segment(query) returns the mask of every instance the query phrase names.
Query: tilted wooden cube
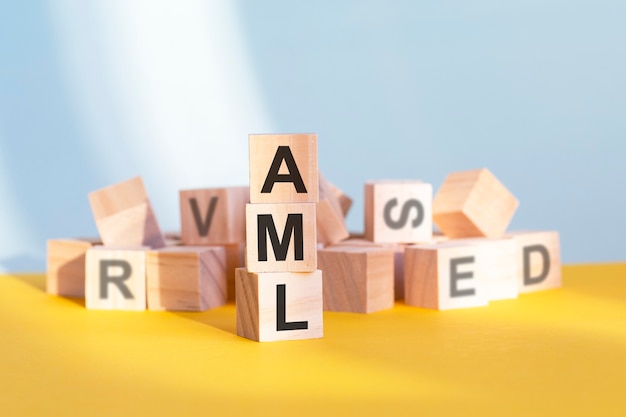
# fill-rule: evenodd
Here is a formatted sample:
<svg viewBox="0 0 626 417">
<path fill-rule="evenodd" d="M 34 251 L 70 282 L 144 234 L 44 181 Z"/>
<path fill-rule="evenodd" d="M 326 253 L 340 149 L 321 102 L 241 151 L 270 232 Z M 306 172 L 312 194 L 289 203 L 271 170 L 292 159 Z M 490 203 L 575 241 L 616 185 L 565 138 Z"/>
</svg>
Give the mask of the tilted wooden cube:
<svg viewBox="0 0 626 417">
<path fill-rule="evenodd" d="M 184 245 L 213 245 L 245 243 L 245 206 L 249 200 L 249 187 L 244 187 L 236 187 L 184 190 L 180 190 L 181 235 Z"/>
<path fill-rule="evenodd" d="M 180 246 L 151 251 L 147 252 L 146 269 L 148 310 L 202 311 L 224 305 L 227 296 L 226 255 L 225 247 L 204 247 Z"/>
<path fill-rule="evenodd" d="M 250 203 L 285 203 L 304 202 L 313 203 L 318 201 L 318 165 L 317 134 L 282 134 L 256 135 L 249 135 L 250 187 Z"/>
<path fill-rule="evenodd" d="M 394 251 L 387 248 L 360 246 L 337 246 L 322 249 L 318 251 L 318 264 L 323 276 L 324 300 L 324 310 L 342 312 L 370 313 L 394 307 Z"/>
<path fill-rule="evenodd" d="M 139 176 L 131 179 L 90 193 L 89 198 L 96 225 L 101 239 L 105 246 L 146 246 L 152 248 L 165 247 L 165 239 L 161 231 L 146 192 L 143 182 Z"/>
<path fill-rule="evenodd" d="M 85 301 L 87 309 L 122 310 L 146 310 L 146 259 L 147 247 L 133 248 L 95 246 L 87 250 L 86 257 L 85 288 Z"/>
<path fill-rule="evenodd" d="M 237 270 L 236 287 L 236 323 L 238 335 L 253 340 L 263 342 L 268 341 L 310 339 L 323 337 L 323 307 L 322 274 L 320 270 L 304 273 L 278 272 L 272 273 L 252 273 L 245 268 L 241 268 Z"/>
<path fill-rule="evenodd" d="M 405 304 L 413 306 L 441 310 L 471 307 L 484 306 L 488 304 L 488 293 L 486 287 L 484 267 L 481 261 L 482 257 L 480 253 L 482 249 L 480 245 L 476 245 L 451 241 L 432 245 L 418 245 L 408 246 L 405 250 Z"/>
<path fill-rule="evenodd" d="M 286 203 L 282 204 L 248 204 L 246 208 L 246 217 L 247 253 L 246 259 L 248 270 L 252 272 L 314 272 L 317 268 L 316 215 L 314 203 Z"/>
<path fill-rule="evenodd" d="M 328 186 L 332 193 L 335 197 L 339 203 L 340 208 L 344 218 L 348 213 L 353 204 L 353 199 L 342 191 L 340 188 L 333 184 L 328 181 Z"/>
<path fill-rule="evenodd" d="M 349 234 L 340 202 L 331 184 L 320 174 L 319 177 L 319 200 L 316 204 L 316 216 L 317 242 L 326 245 L 332 245 L 348 238 Z"/>
<path fill-rule="evenodd" d="M 81 239 L 51 239 L 47 241 L 47 264 L 46 287 L 47 293 L 61 296 L 85 298 L 85 255 L 88 249 L 95 245 L 101 243 L 97 240 Z"/>
<path fill-rule="evenodd" d="M 497 238 L 503 236 L 518 206 L 518 201 L 504 185 L 487 169 L 470 170 L 449 174 L 433 200 L 433 221 L 444 234 L 452 238 L 477 237 L 486 237 Z"/>
<path fill-rule="evenodd" d="M 398 243 L 408 243 L 427 242 L 432 240 L 432 185 L 418 180 L 381 180 L 365 182 L 365 237 L 375 242 Z"/>
<path fill-rule="evenodd" d="M 559 233 L 555 231 L 512 231 L 506 235 L 516 243 L 516 261 L 519 290 L 520 293 L 527 293 L 531 292 L 557 288 L 562 287 L 562 277 L 560 253 L 560 244 Z"/>
</svg>

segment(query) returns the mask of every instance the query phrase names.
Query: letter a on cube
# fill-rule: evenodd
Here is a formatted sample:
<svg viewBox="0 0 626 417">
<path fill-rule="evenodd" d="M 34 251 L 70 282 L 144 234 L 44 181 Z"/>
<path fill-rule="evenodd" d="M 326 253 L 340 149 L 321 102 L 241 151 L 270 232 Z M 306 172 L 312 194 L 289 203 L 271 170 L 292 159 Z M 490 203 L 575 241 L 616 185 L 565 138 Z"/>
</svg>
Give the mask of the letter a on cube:
<svg viewBox="0 0 626 417">
<path fill-rule="evenodd" d="M 319 198 L 318 175 L 317 134 L 284 134 L 280 135 L 249 135 L 250 184 L 250 203 L 282 203 L 305 202 L 317 202 Z"/>
</svg>

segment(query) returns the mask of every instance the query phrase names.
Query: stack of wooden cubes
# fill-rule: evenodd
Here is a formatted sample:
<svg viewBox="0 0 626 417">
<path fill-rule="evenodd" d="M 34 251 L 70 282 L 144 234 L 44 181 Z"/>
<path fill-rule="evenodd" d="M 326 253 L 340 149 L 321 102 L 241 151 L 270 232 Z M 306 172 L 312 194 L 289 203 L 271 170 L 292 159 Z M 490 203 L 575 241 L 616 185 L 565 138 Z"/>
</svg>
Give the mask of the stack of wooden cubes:
<svg viewBox="0 0 626 417">
<path fill-rule="evenodd" d="M 320 338 L 323 334 L 322 272 L 317 268 L 316 205 L 319 201 L 319 190 L 317 148 L 317 136 L 313 134 L 296 134 L 292 135 L 249 135 L 250 177 L 250 202 L 246 208 L 246 268 L 237 269 L 236 284 L 236 306 L 237 334 L 256 341 L 269 341 Z"/>
</svg>

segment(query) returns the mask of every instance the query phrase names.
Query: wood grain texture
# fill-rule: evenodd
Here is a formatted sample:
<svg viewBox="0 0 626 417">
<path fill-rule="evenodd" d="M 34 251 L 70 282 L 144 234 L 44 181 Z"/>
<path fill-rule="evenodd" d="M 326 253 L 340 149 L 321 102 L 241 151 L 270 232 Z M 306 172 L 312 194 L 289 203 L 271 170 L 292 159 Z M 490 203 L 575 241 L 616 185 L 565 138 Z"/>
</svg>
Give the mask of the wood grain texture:
<svg viewBox="0 0 626 417">
<path fill-rule="evenodd" d="M 428 242 L 432 240 L 432 185 L 418 180 L 379 180 L 365 182 L 365 237 L 375 242 L 386 243 L 409 243 Z"/>
<path fill-rule="evenodd" d="M 85 284 L 85 304 L 88 309 L 117 310 L 146 310 L 146 253 L 149 248 L 145 247 L 124 248 L 116 247 L 95 246 L 87 250 L 86 255 Z M 106 263 L 111 263 L 107 268 Z"/>
<path fill-rule="evenodd" d="M 284 340 L 295 340 L 319 338 L 323 337 L 323 307 L 322 274 L 319 270 L 313 272 L 301 273 L 280 272 L 276 273 L 253 273 L 244 268 L 239 268 L 237 272 L 236 285 L 236 308 L 237 334 L 248 339 L 264 342 Z M 285 292 L 284 320 L 289 323 L 300 322 L 306 322 L 306 329 L 278 330 L 278 324 L 280 315 L 277 302 L 278 292 L 278 286 L 284 286 Z"/>
<path fill-rule="evenodd" d="M 232 244 L 222 245 L 226 252 L 226 263 L 227 285 L 227 302 L 234 302 L 236 298 L 235 295 L 236 287 L 235 289 L 236 271 L 238 268 L 245 267 L 246 249 L 246 243 L 241 243 L 239 244 Z"/>
<path fill-rule="evenodd" d="M 562 278 L 560 248 L 560 239 L 558 231 L 513 231 L 505 235 L 514 240 L 516 247 L 516 263 L 519 288 L 519 293 L 526 293 L 551 289 L 562 287 Z"/>
<path fill-rule="evenodd" d="M 316 203 L 285 203 L 283 204 L 247 204 L 246 209 L 246 259 L 248 270 L 252 272 L 314 272 L 317 268 L 316 215 Z M 276 252 L 279 252 L 279 247 L 273 244 L 268 229 L 259 223 L 260 216 L 271 216 L 270 220 L 274 225 L 277 239 L 281 245 L 287 243 L 285 239 L 289 239 L 285 260 L 276 259 Z M 296 228 L 287 228 L 289 216 L 293 219 L 300 217 L 302 221 L 302 240 L 297 239 Z M 296 259 L 296 244 L 301 241 L 303 251 L 301 259 Z M 263 245 L 265 241 L 267 260 L 263 261 L 259 247 Z M 285 228 L 290 232 L 285 236 Z M 259 237 L 259 233 L 263 236 L 261 241 Z"/>
<path fill-rule="evenodd" d="M 151 248 L 165 247 L 165 239 L 161 231 L 146 192 L 143 182 L 139 176 L 131 179 L 90 193 L 89 198 L 96 225 L 101 239 L 105 246 L 147 246 Z"/>
<path fill-rule="evenodd" d="M 319 266 L 322 271 L 324 285 L 324 310 L 342 312 L 370 313 L 390 308 L 394 306 L 394 252 L 388 248 L 360 246 L 336 246 L 318 250 L 318 257 Z"/>
<path fill-rule="evenodd" d="M 279 134 L 257 135 L 249 135 L 250 187 L 250 203 L 270 203 L 315 202 L 319 201 L 318 186 L 318 165 L 317 134 Z M 276 158 L 279 147 L 288 147 L 300 177 L 307 192 L 298 192 L 293 182 L 274 182 L 271 192 L 265 193 L 261 192 L 264 184 L 271 170 L 272 164 Z M 281 175 L 296 174 L 287 168 L 287 164 L 283 161 L 278 172 Z"/>
<path fill-rule="evenodd" d="M 227 291 L 226 260 L 226 250 L 222 247 L 206 247 L 178 246 L 148 252 L 146 261 L 147 295 L 148 310 L 202 311 L 224 305 L 226 301 Z"/>
<path fill-rule="evenodd" d="M 96 244 L 95 240 L 71 239 L 51 239 L 47 241 L 47 263 L 46 286 L 46 292 L 50 294 L 69 297 L 85 298 L 85 257 L 87 250 Z"/>
<path fill-rule="evenodd" d="M 405 250 L 405 304 L 413 306 L 440 310 L 484 306 L 488 304 L 484 268 L 481 262 L 481 246 L 452 241 L 433 245 L 416 245 L 408 246 Z"/>
<path fill-rule="evenodd" d="M 394 297 L 396 301 L 404 299 L 404 251 L 407 245 L 408 244 L 388 243 L 377 243 L 366 239 L 360 235 L 355 235 L 355 237 L 351 237 L 328 247 L 328 248 L 343 247 L 370 247 L 388 249 L 392 250 L 394 254 L 394 269 L 393 273 L 394 277 Z M 318 265 L 319 263 L 319 249 L 318 251 Z"/>
<path fill-rule="evenodd" d="M 519 204 L 513 194 L 486 168 L 449 174 L 433 200 L 433 221 L 443 233 L 452 238 L 477 237 L 488 237 L 497 238 L 503 236 Z"/>
<path fill-rule="evenodd" d="M 249 200 L 249 186 L 242 187 L 234 187 L 181 190 L 179 194 L 181 221 L 181 239 L 185 245 L 215 245 L 245 243 L 245 206 Z"/>
</svg>

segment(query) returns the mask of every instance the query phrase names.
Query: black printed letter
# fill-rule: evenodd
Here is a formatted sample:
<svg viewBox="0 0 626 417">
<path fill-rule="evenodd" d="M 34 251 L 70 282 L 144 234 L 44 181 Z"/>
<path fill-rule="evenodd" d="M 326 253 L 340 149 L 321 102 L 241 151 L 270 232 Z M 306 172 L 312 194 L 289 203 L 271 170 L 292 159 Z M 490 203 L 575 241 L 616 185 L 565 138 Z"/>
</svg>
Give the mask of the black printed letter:
<svg viewBox="0 0 626 417">
<path fill-rule="evenodd" d="M 259 261 L 267 261 L 267 241 L 266 234 L 269 234 L 276 261 L 285 261 L 287 256 L 288 249 L 292 234 L 294 237 L 294 250 L 295 260 L 304 260 L 303 223 L 303 214 L 288 214 L 283 236 L 281 241 L 279 241 L 277 231 L 271 214 L 259 214 L 257 217 L 258 237 L 258 257 Z"/>
<path fill-rule="evenodd" d="M 271 193 L 275 182 L 289 182 L 293 183 L 296 189 L 297 193 L 307 193 L 307 191 L 289 146 L 279 146 L 275 155 L 271 166 L 261 191 L 261 193 Z M 288 168 L 289 174 L 279 174 L 280 168 L 283 160 Z"/>
<path fill-rule="evenodd" d="M 296 330 L 301 330 L 308 329 L 308 321 L 286 322 L 286 284 L 278 284 L 277 287 L 277 317 L 277 331 Z"/>
</svg>

